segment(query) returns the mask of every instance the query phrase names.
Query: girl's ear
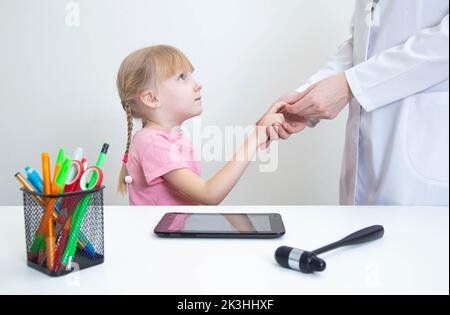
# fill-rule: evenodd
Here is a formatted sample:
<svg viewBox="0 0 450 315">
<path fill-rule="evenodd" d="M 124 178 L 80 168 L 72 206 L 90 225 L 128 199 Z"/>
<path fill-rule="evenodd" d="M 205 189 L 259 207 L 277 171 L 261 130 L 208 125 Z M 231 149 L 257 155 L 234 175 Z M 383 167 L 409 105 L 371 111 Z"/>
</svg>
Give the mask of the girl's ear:
<svg viewBox="0 0 450 315">
<path fill-rule="evenodd" d="M 145 105 L 153 109 L 159 109 L 161 106 L 158 99 L 155 96 L 154 92 L 150 90 L 145 90 L 141 92 L 139 96 L 141 102 Z"/>
</svg>

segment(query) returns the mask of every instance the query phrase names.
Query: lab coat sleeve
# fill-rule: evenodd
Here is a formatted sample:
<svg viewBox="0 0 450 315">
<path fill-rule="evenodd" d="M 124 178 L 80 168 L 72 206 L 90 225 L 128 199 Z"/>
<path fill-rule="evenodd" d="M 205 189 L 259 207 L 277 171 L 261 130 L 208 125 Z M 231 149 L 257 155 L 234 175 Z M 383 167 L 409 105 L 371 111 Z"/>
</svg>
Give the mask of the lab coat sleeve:
<svg viewBox="0 0 450 315">
<path fill-rule="evenodd" d="M 448 79 L 449 75 L 449 16 L 447 15 L 438 26 L 420 31 L 411 37 L 403 44 L 384 51 L 364 62 L 353 67 L 346 71 L 346 77 L 354 95 L 363 108 L 369 112 L 424 90 Z"/>
<path fill-rule="evenodd" d="M 340 45 L 336 53 L 329 59 L 324 67 L 317 72 L 311 77 L 301 86 L 295 91 L 301 93 L 308 89 L 312 85 L 322 80 L 337 74 L 342 73 L 353 66 L 353 38 L 354 20 L 353 16 L 350 28 L 351 37 Z"/>
</svg>

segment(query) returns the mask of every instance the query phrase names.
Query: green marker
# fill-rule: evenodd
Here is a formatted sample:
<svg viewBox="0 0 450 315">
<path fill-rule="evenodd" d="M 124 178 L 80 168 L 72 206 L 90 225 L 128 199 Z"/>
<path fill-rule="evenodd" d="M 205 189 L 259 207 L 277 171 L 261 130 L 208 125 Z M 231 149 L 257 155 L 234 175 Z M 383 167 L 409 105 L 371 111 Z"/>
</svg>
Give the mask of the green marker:
<svg viewBox="0 0 450 315">
<path fill-rule="evenodd" d="M 30 250 L 30 253 L 28 257 L 29 260 L 33 260 L 37 255 L 40 249 L 41 245 L 41 244 L 45 244 L 45 236 L 36 234 Z"/>
<path fill-rule="evenodd" d="M 62 164 L 64 160 L 64 156 L 65 152 L 64 148 L 60 148 L 60 150 L 59 150 L 56 162 L 56 164 L 58 164 L 62 165 Z"/>
<path fill-rule="evenodd" d="M 65 153 L 64 148 L 61 148 L 59 151 L 56 162 L 54 172 L 54 176 L 53 178 L 52 185 L 56 183 L 56 179 L 62 167 L 64 160 L 64 155 Z"/>
<path fill-rule="evenodd" d="M 109 148 L 109 144 L 104 143 L 102 149 L 97 159 L 96 166 L 101 169 L 102 169 L 107 152 Z M 97 173 L 94 172 L 92 175 L 90 180 L 87 186 L 89 190 L 92 189 L 97 181 Z M 74 215 L 73 216 L 72 223 L 73 225 L 75 219 L 76 221 L 79 213 L 79 212 L 80 211 L 75 211 Z"/>
<path fill-rule="evenodd" d="M 92 194 L 89 194 L 82 199 L 78 204 L 72 218 L 70 234 L 68 239 L 66 248 L 63 255 L 61 259 L 61 265 L 66 266 L 69 262 L 70 258 L 74 256 L 76 251 L 76 247 L 80 228 L 89 203 L 92 197 Z M 97 161 L 96 166 L 101 169 L 103 166 L 104 162 L 109 146 L 106 142 L 103 146 L 100 154 Z M 97 179 L 96 173 L 94 173 L 91 178 L 88 185 L 88 189 L 92 189 L 96 183 Z"/>
<path fill-rule="evenodd" d="M 60 194 L 64 192 L 65 182 L 67 178 L 70 168 L 72 162 L 72 158 L 70 157 L 66 157 L 62 165 L 61 169 L 56 179 L 56 184 L 58 187 L 59 192 Z"/>
<path fill-rule="evenodd" d="M 98 168 L 102 169 L 104 162 L 109 146 L 109 145 L 105 143 L 102 148 L 100 155 L 99 155 L 97 160 L 96 165 Z M 97 180 L 97 173 L 94 173 L 91 178 L 90 183 L 89 181 L 88 187 L 90 190 L 94 186 Z"/>
</svg>

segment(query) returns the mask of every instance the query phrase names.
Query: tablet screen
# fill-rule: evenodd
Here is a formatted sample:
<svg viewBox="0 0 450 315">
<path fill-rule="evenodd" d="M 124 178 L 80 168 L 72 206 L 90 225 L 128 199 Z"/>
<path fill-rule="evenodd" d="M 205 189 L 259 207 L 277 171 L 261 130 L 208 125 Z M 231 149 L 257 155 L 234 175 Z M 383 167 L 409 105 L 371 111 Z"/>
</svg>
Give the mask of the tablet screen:
<svg viewBox="0 0 450 315">
<path fill-rule="evenodd" d="M 255 232 L 270 232 L 271 230 L 269 216 L 265 215 L 239 214 L 177 214 L 172 222 L 168 227 L 168 231 L 173 232 L 236 232 L 234 233 L 242 232 L 246 233 Z"/>
<path fill-rule="evenodd" d="M 284 229 L 281 218 L 278 214 L 237 214 L 239 213 L 226 214 L 198 213 L 200 214 L 188 213 L 168 213 L 163 218 L 155 229 L 156 233 L 176 234 L 174 233 L 189 234 L 247 234 L 282 233 Z"/>
</svg>

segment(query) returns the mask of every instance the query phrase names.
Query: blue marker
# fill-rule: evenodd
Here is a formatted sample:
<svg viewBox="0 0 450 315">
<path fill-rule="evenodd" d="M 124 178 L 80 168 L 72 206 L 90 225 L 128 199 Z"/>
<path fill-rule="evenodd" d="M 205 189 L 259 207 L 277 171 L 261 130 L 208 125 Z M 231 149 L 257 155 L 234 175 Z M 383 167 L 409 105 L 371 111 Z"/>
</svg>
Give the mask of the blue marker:
<svg viewBox="0 0 450 315">
<path fill-rule="evenodd" d="M 28 181 L 32 184 L 37 191 L 41 193 L 43 192 L 43 181 L 42 179 L 36 171 L 32 168 L 28 166 L 26 167 L 25 168 L 25 173 L 26 171 Z"/>
</svg>

